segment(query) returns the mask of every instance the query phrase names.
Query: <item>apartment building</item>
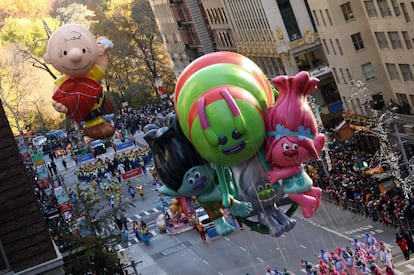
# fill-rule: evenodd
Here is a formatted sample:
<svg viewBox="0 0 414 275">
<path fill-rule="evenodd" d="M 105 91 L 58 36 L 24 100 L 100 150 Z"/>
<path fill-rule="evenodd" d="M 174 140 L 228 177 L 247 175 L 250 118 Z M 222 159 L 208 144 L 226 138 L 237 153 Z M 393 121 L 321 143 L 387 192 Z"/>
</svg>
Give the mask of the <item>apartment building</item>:
<svg viewBox="0 0 414 275">
<path fill-rule="evenodd" d="M 412 113 L 414 109 L 414 58 L 413 54 L 414 32 L 412 20 L 414 19 L 414 1 L 394 0 L 340 0 L 336 1 L 324 0 L 309 0 L 309 5 L 329 63 L 333 73 L 346 112 L 356 114 L 352 120 L 365 121 L 364 116 L 372 116 L 370 107 L 383 111 L 397 105 L 397 114 L 394 121 L 391 137 L 394 136 L 401 150 L 405 164 L 409 162 L 410 157 L 414 155 L 414 126 Z"/>
<path fill-rule="evenodd" d="M 165 44 L 177 71 L 182 71 L 185 64 L 204 54 L 215 51 L 228 51 L 237 52 L 250 58 L 262 69 L 269 79 L 282 74 L 293 75 L 302 70 L 308 70 L 311 75 L 320 79 L 320 89 L 314 95 L 316 104 L 320 106 L 321 120 L 325 127 L 331 128 L 341 121 L 342 105 L 333 76 L 314 22 L 307 1 L 274 0 L 149 0 L 153 10 Z"/>
<path fill-rule="evenodd" d="M 381 95 L 385 104 L 393 100 L 401 106 L 404 102 L 410 104 L 411 110 L 414 106 L 414 81 L 413 70 L 414 62 L 413 53 L 414 31 L 411 20 L 414 19 L 414 1 L 380 0 L 342 0 L 338 1 L 320 0 L 309 0 L 309 4 L 331 68 L 333 72 L 338 89 L 347 111 L 362 114 L 367 113 L 363 105 L 368 101 L 381 104 Z M 366 89 L 360 95 L 354 84 L 358 80 L 364 82 Z"/>
</svg>

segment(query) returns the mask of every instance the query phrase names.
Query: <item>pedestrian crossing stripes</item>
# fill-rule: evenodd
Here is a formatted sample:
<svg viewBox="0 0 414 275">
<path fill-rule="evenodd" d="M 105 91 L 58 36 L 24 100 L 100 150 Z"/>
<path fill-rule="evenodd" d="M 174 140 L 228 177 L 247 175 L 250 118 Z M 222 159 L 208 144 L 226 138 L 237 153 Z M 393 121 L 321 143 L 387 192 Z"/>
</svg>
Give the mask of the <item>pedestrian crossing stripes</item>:
<svg viewBox="0 0 414 275">
<path fill-rule="evenodd" d="M 113 220 L 113 223 L 108 224 L 106 228 L 103 228 L 102 232 L 98 235 L 104 236 L 117 235 L 121 239 L 114 240 L 115 244 L 116 244 L 114 248 L 116 250 L 126 247 L 126 242 L 127 240 L 128 246 L 138 244 L 144 244 L 139 241 L 136 234 L 133 229 L 133 221 L 145 221 L 149 233 L 152 239 L 158 235 L 158 230 L 156 224 L 156 220 L 155 216 L 162 212 L 159 208 L 153 208 L 142 211 L 138 214 L 131 215 L 130 217 L 127 217 L 127 229 L 128 233 L 126 236 L 122 233 L 124 228 L 120 229 Z"/>
</svg>

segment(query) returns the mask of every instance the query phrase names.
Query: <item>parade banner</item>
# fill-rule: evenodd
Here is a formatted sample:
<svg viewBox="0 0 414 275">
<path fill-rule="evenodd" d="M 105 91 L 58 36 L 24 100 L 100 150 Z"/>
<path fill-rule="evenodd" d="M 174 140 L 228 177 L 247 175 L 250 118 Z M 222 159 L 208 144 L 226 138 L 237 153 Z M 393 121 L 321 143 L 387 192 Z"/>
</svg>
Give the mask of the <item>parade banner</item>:
<svg viewBox="0 0 414 275">
<path fill-rule="evenodd" d="M 59 205 L 69 201 L 69 197 L 67 196 L 65 191 L 62 186 L 59 186 L 55 188 L 54 189 L 55 196 Z"/>
<path fill-rule="evenodd" d="M 122 174 L 121 175 L 122 179 L 125 180 L 138 176 L 142 175 L 143 173 L 143 172 L 142 168 L 138 167 L 138 168 L 133 169 Z"/>
<path fill-rule="evenodd" d="M 41 179 L 39 184 L 39 188 L 44 189 L 48 188 L 51 183 L 51 179 L 48 177 L 47 178 Z"/>
<path fill-rule="evenodd" d="M 90 153 L 77 157 L 77 163 L 80 164 L 80 163 L 88 161 L 94 159 L 95 157 L 93 153 Z"/>
<path fill-rule="evenodd" d="M 48 173 L 44 165 L 40 165 L 42 166 L 37 166 L 36 169 L 38 175 L 41 180 L 45 179 L 49 177 Z"/>
<path fill-rule="evenodd" d="M 32 155 L 32 161 L 33 163 L 37 162 L 41 160 L 43 160 L 43 153 L 42 151 L 38 151 L 38 152 Z"/>
<path fill-rule="evenodd" d="M 61 213 L 70 212 L 72 209 L 71 204 L 68 200 L 67 202 L 63 203 L 58 206 L 61 212 Z"/>
<path fill-rule="evenodd" d="M 115 145 L 115 149 L 117 152 L 124 149 L 131 147 L 135 146 L 134 145 L 132 141 L 131 140 L 127 140 L 127 141 L 120 143 L 119 143 Z"/>
</svg>

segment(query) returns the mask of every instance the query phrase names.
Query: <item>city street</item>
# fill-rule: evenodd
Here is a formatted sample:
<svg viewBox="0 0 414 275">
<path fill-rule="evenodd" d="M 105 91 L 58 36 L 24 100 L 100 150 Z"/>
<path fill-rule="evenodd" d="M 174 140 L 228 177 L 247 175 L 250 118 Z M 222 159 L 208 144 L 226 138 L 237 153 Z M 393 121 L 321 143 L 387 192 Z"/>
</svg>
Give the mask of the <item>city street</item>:
<svg viewBox="0 0 414 275">
<path fill-rule="evenodd" d="M 254 274 L 264 274 L 266 265 L 270 265 L 280 270 L 286 267 L 296 274 L 304 274 L 305 270 L 300 265 L 301 260 L 305 259 L 317 265 L 318 261 L 317 256 L 321 248 L 330 251 L 352 245 L 352 241 L 357 237 L 362 243 L 366 232 L 374 235 L 377 241 L 381 240 L 392 247 L 397 274 L 414 274 L 414 261 L 405 261 L 399 247 L 394 243 L 396 228 L 372 221 L 364 216 L 343 209 L 325 200 L 311 219 L 303 219 L 300 209 L 295 212 L 294 217 L 297 222 L 294 229 L 277 238 L 249 231 L 245 226 L 243 230 L 238 230 L 227 236 L 215 238 L 204 243 L 195 229 L 176 235 L 161 234 L 157 229 L 155 220 L 161 212 L 161 209 L 151 174 L 147 173 L 132 179 L 134 185 L 139 183 L 144 186 L 145 194 L 144 201 L 138 195 L 134 201 L 135 206 L 128 209 L 127 215 L 129 223 L 129 240 L 128 247 L 121 243 L 116 246 L 119 250 L 127 247 L 128 258 L 136 262 L 143 261 L 136 266 L 137 271 L 144 275 L 163 274 L 175 275 L 188 274 L 209 275 L 214 274 L 237 275 L 249 273 Z M 63 176 L 66 188 L 74 188 L 77 180 L 73 173 L 79 166 L 66 155 L 67 169 L 63 168 L 60 160 L 56 161 L 58 169 Z M 139 242 L 133 233 L 131 224 L 133 220 L 144 220 L 153 236 L 149 245 Z M 122 200 L 131 201 L 126 185 L 122 184 Z M 145 145 L 142 132 L 135 135 L 137 145 Z M 108 148 L 106 155 L 111 159 L 114 153 L 112 148 Z M 110 207 L 104 198 L 101 202 L 101 207 Z M 107 225 L 109 230 L 115 229 L 115 223 Z M 128 274 L 134 274 L 131 266 Z M 46 164 L 49 159 L 45 157 Z"/>
</svg>

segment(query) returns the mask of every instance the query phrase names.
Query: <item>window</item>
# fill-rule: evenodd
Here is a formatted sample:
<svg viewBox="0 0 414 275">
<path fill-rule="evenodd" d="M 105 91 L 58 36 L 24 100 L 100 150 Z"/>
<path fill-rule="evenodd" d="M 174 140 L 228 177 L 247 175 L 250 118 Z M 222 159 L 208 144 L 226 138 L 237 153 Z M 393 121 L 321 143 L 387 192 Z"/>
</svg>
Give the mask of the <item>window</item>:
<svg viewBox="0 0 414 275">
<path fill-rule="evenodd" d="M 287 32 L 291 42 L 292 41 L 302 38 L 301 34 L 295 15 L 290 2 L 292 2 L 288 0 L 277 0 L 278 7 Z"/>
<path fill-rule="evenodd" d="M 342 68 L 338 69 L 340 70 L 340 73 L 344 83 L 346 84 L 347 82 L 344 75 L 343 70 Z"/>
<path fill-rule="evenodd" d="M 339 39 L 336 39 L 336 43 L 339 50 L 341 57 L 343 55 L 343 51 L 341 46 L 340 43 Z"/>
<path fill-rule="evenodd" d="M 402 47 L 402 45 L 398 32 L 388 32 L 389 40 L 390 38 L 391 44 L 393 49 L 401 49 Z"/>
<path fill-rule="evenodd" d="M 407 31 L 402 31 L 402 35 L 405 42 L 406 48 L 408 49 L 412 49 L 412 44 Z"/>
<path fill-rule="evenodd" d="M 348 112 L 352 110 L 349 109 L 348 100 L 348 98 L 344 96 L 342 98 L 342 102 L 346 103 L 345 104 L 346 109 Z"/>
<path fill-rule="evenodd" d="M 368 63 L 361 65 L 361 68 L 364 76 L 367 81 L 370 80 L 375 79 L 375 73 L 373 67 L 371 63 Z"/>
<path fill-rule="evenodd" d="M 337 83 L 340 83 L 337 73 L 337 71 L 335 67 L 332 67 L 332 70 Z"/>
<path fill-rule="evenodd" d="M 391 12 L 387 2 L 387 0 L 377 0 L 377 3 L 379 7 L 380 11 L 382 17 L 391 16 Z"/>
<path fill-rule="evenodd" d="M 349 21 L 349 20 L 354 18 L 354 17 L 351 6 L 350 2 L 348 2 L 346 3 L 341 5 L 342 12 L 344 17 L 345 21 Z"/>
<path fill-rule="evenodd" d="M 364 48 L 363 39 L 362 41 L 361 33 L 356 33 L 352 35 L 351 36 L 354 47 L 356 51 L 360 50 Z"/>
<path fill-rule="evenodd" d="M 411 20 L 406 7 L 405 4 L 406 3 L 400 3 L 401 7 L 406 23 L 410 22 Z M 412 3 L 414 3 L 413 1 Z"/>
<path fill-rule="evenodd" d="M 374 4 L 372 0 L 368 1 L 364 1 L 366 11 L 369 17 L 377 17 L 378 15 L 377 9 L 376 9 Z"/>
<path fill-rule="evenodd" d="M 323 15 L 322 10 L 319 10 L 322 21 L 324 26 L 326 26 L 326 23 Z"/>
<path fill-rule="evenodd" d="M 330 51 L 327 44 L 325 39 L 322 39 L 323 44 L 327 54 L 330 55 Z"/>
<path fill-rule="evenodd" d="M 330 15 L 328 9 L 325 9 L 326 14 L 329 22 L 332 27 L 333 23 Z"/>
<path fill-rule="evenodd" d="M 400 16 L 401 14 L 401 12 L 399 8 L 398 2 L 395 0 L 391 0 L 391 3 L 393 7 L 394 12 L 396 16 Z"/>
<path fill-rule="evenodd" d="M 393 80 L 400 80 L 400 77 L 398 72 L 397 69 L 396 65 L 391 63 L 386 63 L 386 68 L 390 79 Z"/>
<path fill-rule="evenodd" d="M 332 41 L 332 39 L 329 39 L 330 44 L 333 51 L 334 55 L 336 55 L 336 51 L 334 45 Z"/>
<path fill-rule="evenodd" d="M 348 79 L 351 83 L 352 79 L 350 71 L 347 67 L 346 70 L 346 71 Z"/>
<path fill-rule="evenodd" d="M 387 42 L 386 36 L 384 32 L 375 32 L 375 36 L 379 47 L 381 49 L 387 49 L 389 48 L 388 41 Z"/>
<path fill-rule="evenodd" d="M 319 20 L 315 11 L 316 10 L 312 10 L 313 16 L 315 20 L 318 27 L 319 27 Z"/>
<path fill-rule="evenodd" d="M 404 81 L 413 81 L 413 75 L 411 71 L 410 66 L 409 64 L 399 64 L 399 67 Z"/>
</svg>

